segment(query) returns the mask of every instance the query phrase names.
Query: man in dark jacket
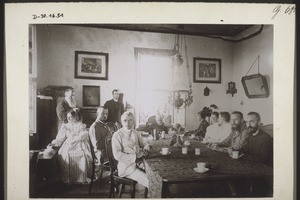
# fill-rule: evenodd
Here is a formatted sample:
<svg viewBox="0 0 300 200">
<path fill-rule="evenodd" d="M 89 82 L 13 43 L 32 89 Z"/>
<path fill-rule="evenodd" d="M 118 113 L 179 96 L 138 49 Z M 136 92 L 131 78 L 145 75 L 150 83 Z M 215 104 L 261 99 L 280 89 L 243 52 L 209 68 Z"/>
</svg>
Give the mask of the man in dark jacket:
<svg viewBox="0 0 300 200">
<path fill-rule="evenodd" d="M 104 107 L 108 109 L 108 116 L 106 121 L 109 122 L 115 123 L 117 122 L 121 122 L 121 115 L 123 114 L 124 110 L 124 105 L 120 102 L 119 101 L 119 91 L 116 89 L 115 88 L 112 92 L 113 97 L 114 98 L 108 101 L 106 101 L 105 105 L 104 103 Z"/>
<path fill-rule="evenodd" d="M 243 151 L 247 154 L 243 157 L 246 159 L 252 160 L 252 161 L 264 163 L 269 165 L 272 166 L 273 158 L 273 141 L 270 135 L 269 135 L 260 129 L 259 128 L 261 123 L 259 114 L 255 112 L 251 112 L 247 114 L 249 119 L 248 124 L 248 128 L 247 128 L 249 135 L 247 143 Z"/>
<path fill-rule="evenodd" d="M 65 90 L 65 97 L 63 101 L 59 103 L 58 104 L 56 108 L 56 112 L 59 119 L 59 120 L 58 131 L 62 123 L 66 123 L 68 122 L 67 118 L 67 114 L 71 109 L 76 108 L 75 93 L 73 88 L 69 88 Z"/>
</svg>

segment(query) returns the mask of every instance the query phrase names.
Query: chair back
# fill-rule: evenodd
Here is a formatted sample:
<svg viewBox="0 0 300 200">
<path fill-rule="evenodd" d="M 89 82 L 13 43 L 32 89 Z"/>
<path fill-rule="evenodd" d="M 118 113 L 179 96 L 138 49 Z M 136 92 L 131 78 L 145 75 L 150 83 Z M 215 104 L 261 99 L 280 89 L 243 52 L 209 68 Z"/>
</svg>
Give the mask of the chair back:
<svg viewBox="0 0 300 200">
<path fill-rule="evenodd" d="M 94 148 L 92 142 L 90 138 L 90 136 L 88 133 L 88 142 L 90 147 L 92 158 L 93 165 L 95 164 L 96 154 L 95 156 Z"/>
<path fill-rule="evenodd" d="M 116 171 L 118 162 L 117 159 L 116 161 L 113 155 L 112 146 L 112 135 L 110 135 L 105 138 L 105 146 L 106 150 L 109 163 L 110 169 L 110 173 L 111 175 Z"/>
<path fill-rule="evenodd" d="M 149 126 L 156 123 L 156 116 L 150 116 L 147 121 L 146 125 Z"/>
<path fill-rule="evenodd" d="M 111 122 L 109 122 L 105 123 L 106 127 L 107 125 L 108 127 L 112 133 L 116 132 L 118 129 L 118 128 L 116 124 Z"/>
<path fill-rule="evenodd" d="M 122 124 L 118 121 L 115 122 L 117 123 L 115 123 L 117 127 L 118 130 L 122 128 Z"/>
</svg>

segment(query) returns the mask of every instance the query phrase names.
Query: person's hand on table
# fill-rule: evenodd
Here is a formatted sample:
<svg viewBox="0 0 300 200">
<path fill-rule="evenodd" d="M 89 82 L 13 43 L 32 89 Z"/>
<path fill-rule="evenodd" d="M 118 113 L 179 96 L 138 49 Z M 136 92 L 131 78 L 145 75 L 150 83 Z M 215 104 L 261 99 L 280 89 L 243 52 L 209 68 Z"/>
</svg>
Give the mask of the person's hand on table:
<svg viewBox="0 0 300 200">
<path fill-rule="evenodd" d="M 142 158 L 144 156 L 144 152 L 143 151 L 139 151 L 136 155 L 136 158 Z"/>
<path fill-rule="evenodd" d="M 213 149 L 211 150 L 216 150 L 218 145 L 217 143 L 209 143 L 208 148 Z"/>
<path fill-rule="evenodd" d="M 148 156 L 149 155 L 149 151 L 147 149 L 143 149 L 142 152 L 143 152 L 143 156 Z"/>
</svg>

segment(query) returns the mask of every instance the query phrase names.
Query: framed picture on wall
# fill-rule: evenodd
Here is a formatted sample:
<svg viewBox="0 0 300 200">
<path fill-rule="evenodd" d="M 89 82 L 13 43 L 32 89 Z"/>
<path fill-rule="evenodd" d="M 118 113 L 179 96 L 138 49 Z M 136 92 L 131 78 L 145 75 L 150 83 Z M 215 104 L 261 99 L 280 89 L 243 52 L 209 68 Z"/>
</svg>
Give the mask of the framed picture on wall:
<svg viewBox="0 0 300 200">
<path fill-rule="evenodd" d="M 83 107 L 96 107 L 100 106 L 100 86 L 90 86 L 84 85 L 83 88 Z"/>
<path fill-rule="evenodd" d="M 86 52 L 88 51 L 75 51 L 75 78 L 84 79 L 108 80 L 108 53 Z"/>
<path fill-rule="evenodd" d="M 194 82 L 205 83 L 221 83 L 221 59 L 208 58 L 204 58 L 194 57 L 193 62 L 193 67 L 194 65 L 193 72 L 193 78 Z"/>
</svg>

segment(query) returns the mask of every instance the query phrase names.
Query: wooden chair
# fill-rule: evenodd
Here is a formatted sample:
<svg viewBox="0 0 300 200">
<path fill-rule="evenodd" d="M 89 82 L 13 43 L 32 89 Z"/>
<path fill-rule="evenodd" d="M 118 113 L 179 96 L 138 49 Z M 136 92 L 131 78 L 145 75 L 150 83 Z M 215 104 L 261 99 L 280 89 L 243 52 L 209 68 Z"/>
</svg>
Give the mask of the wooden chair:
<svg viewBox="0 0 300 200">
<path fill-rule="evenodd" d="M 151 126 L 151 125 L 156 123 L 156 116 L 150 116 L 147 120 L 146 124 L 147 126 Z"/>
<path fill-rule="evenodd" d="M 117 131 L 119 129 L 117 125 L 116 124 L 111 122 L 108 122 L 104 124 L 106 125 L 110 128 L 113 133 Z"/>
<path fill-rule="evenodd" d="M 105 141 L 107 154 L 109 162 L 110 170 L 110 187 L 109 198 L 113 197 L 114 199 L 115 191 L 115 187 L 120 186 L 119 191 L 118 198 L 121 198 L 122 192 L 124 192 L 125 188 L 125 185 L 127 185 L 131 187 L 131 198 L 135 198 L 135 187 L 137 183 L 136 181 L 128 178 L 118 176 L 117 167 L 117 165 L 118 161 L 114 159 L 112 151 L 112 146 L 111 142 L 112 138 L 111 136 L 108 136 Z M 147 195 L 147 189 L 146 187 L 145 194 L 145 198 Z"/>
<path fill-rule="evenodd" d="M 89 187 L 89 194 L 91 194 L 91 190 L 92 190 L 93 183 L 96 179 L 95 178 L 95 168 L 98 167 L 100 171 L 99 180 L 99 188 L 101 187 L 103 172 L 106 171 L 110 172 L 110 169 L 109 162 L 107 161 L 102 164 L 96 164 L 96 157 L 93 146 L 89 137 L 89 142 L 91 150 L 93 160 L 92 167 L 92 174 L 91 181 Z M 108 126 L 106 127 L 109 131 L 110 135 L 111 135 L 117 130 L 117 126 L 113 123 L 109 122 L 104 125 Z"/>
<path fill-rule="evenodd" d="M 117 127 L 117 129 L 118 129 L 122 128 L 122 124 L 120 122 L 116 121 L 116 123 L 115 123 Z"/>
</svg>

